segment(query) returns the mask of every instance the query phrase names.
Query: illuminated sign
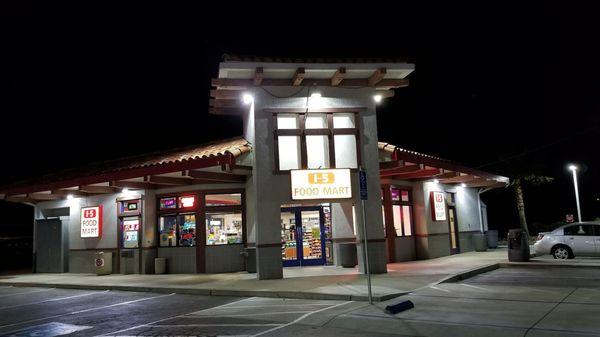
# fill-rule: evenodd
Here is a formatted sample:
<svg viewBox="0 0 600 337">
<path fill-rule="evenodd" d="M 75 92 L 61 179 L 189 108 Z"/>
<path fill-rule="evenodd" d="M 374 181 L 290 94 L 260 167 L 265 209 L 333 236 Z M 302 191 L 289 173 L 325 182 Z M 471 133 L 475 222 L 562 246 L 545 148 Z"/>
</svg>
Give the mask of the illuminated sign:
<svg viewBox="0 0 600 337">
<path fill-rule="evenodd" d="M 164 198 L 160 199 L 160 209 L 173 209 L 177 208 L 176 198 L 175 197 L 172 197 L 168 198 Z"/>
<path fill-rule="evenodd" d="M 433 221 L 446 221 L 446 209 L 445 196 L 444 192 L 440 192 L 432 191 L 430 194 L 432 214 Z"/>
<path fill-rule="evenodd" d="M 102 237 L 102 205 L 98 206 L 81 208 L 80 235 L 80 237 L 85 238 Z"/>
<path fill-rule="evenodd" d="M 195 196 L 185 196 L 179 198 L 180 202 L 180 207 L 185 208 L 194 207 L 195 203 Z"/>
<path fill-rule="evenodd" d="M 291 184 L 292 200 L 328 199 L 345 199 L 352 198 L 351 176 L 350 169 L 317 169 L 315 170 L 291 170 Z"/>
</svg>

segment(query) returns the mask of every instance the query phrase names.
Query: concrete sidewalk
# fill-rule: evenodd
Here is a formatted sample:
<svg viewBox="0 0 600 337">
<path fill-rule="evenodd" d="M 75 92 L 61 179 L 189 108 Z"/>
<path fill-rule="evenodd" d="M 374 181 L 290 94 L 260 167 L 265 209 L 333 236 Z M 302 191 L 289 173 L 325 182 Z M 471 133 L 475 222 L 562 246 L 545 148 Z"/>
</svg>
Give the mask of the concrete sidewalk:
<svg viewBox="0 0 600 337">
<path fill-rule="evenodd" d="M 358 273 L 356 268 L 349 269 L 338 267 L 324 266 L 322 267 L 284 268 L 284 279 L 272 280 L 257 280 L 256 275 L 244 272 L 216 274 L 181 274 L 141 275 L 137 274 L 97 276 L 92 274 L 31 274 L 0 277 L 0 285 L 49 287 L 83 289 L 109 289 L 113 290 L 187 293 L 202 295 L 243 296 L 344 300 L 367 300 L 366 276 Z M 505 248 L 483 252 L 470 252 L 436 259 L 388 264 L 388 274 L 373 275 L 372 281 L 374 300 L 383 301 L 415 290 L 431 284 L 435 284 L 463 274 L 505 262 L 507 254 Z"/>
</svg>

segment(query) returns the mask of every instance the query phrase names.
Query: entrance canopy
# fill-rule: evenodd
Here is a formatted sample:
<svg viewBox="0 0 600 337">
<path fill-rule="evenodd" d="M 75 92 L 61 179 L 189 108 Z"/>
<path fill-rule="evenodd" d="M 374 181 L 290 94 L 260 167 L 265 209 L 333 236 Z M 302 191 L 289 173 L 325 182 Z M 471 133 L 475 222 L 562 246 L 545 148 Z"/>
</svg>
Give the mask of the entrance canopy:
<svg viewBox="0 0 600 337">
<path fill-rule="evenodd" d="M 491 188 L 506 187 L 510 180 L 506 177 L 463 166 L 441 158 L 417 152 L 404 149 L 388 143 L 380 142 L 378 144 L 380 151 L 380 176 L 383 184 L 392 180 L 402 180 L 415 181 L 432 180 L 436 179 L 439 183 L 446 184 L 463 184 L 467 187 L 484 188 Z"/>
<path fill-rule="evenodd" d="M 245 182 L 247 176 L 251 174 L 251 166 L 240 165 L 238 161 L 244 154 L 251 151 L 251 146 L 242 136 L 191 147 L 177 149 L 113 161 L 91 164 L 86 167 L 69 170 L 5 186 L 0 187 L 0 199 L 13 202 L 23 202 L 32 203 L 43 201 L 65 199 L 70 196 L 81 197 L 98 194 L 108 194 L 121 192 L 125 188 L 133 190 L 138 189 L 156 189 L 171 186 L 201 184 L 216 184 Z"/>
</svg>

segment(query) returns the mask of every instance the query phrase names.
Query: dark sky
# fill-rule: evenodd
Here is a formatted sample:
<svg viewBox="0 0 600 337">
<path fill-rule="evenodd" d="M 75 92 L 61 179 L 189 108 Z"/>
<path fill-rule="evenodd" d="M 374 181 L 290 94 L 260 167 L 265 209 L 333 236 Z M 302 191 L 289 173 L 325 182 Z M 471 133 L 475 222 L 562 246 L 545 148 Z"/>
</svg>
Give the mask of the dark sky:
<svg viewBox="0 0 600 337">
<path fill-rule="evenodd" d="M 580 176 L 584 218 L 600 217 L 600 160 L 598 155 L 600 115 L 600 60 L 598 37 L 600 28 L 592 8 L 506 7 L 466 7 L 411 9 L 405 8 L 350 11 L 282 10 L 280 14 L 239 10 L 232 14 L 223 9 L 186 12 L 184 16 L 163 12 L 92 13 L 75 16 L 59 9 L 18 8 L 4 24 L 2 36 L 4 97 L 2 103 L 0 184 L 15 180 L 101 160 L 208 141 L 241 134 L 241 120 L 236 117 L 211 116 L 207 112 L 211 77 L 215 77 L 219 60 L 223 53 L 291 57 L 406 57 L 416 65 L 409 88 L 400 89 L 378 109 L 380 140 L 436 155 L 509 176 L 531 172 L 557 178 L 547 186 L 526 189 L 529 222 L 550 223 L 562 219 L 566 213 L 575 213 L 572 180 L 565 164 L 577 161 L 585 168 Z M 492 225 L 511 228 L 517 221 L 511 193 L 498 191 L 486 195 Z"/>
</svg>

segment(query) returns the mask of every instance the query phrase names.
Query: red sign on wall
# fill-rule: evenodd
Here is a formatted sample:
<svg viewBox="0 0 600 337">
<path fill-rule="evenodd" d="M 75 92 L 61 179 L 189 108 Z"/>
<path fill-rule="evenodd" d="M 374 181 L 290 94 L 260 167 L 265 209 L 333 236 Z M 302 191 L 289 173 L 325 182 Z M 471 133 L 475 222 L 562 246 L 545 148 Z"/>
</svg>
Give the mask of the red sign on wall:
<svg viewBox="0 0 600 337">
<path fill-rule="evenodd" d="M 430 196 L 432 215 L 432 221 L 446 221 L 446 208 L 445 197 L 444 192 L 430 191 Z"/>
<path fill-rule="evenodd" d="M 80 237 L 87 238 L 102 237 L 102 205 L 98 205 L 100 206 L 86 207 L 81 209 L 81 220 L 80 222 L 81 226 Z"/>
</svg>

